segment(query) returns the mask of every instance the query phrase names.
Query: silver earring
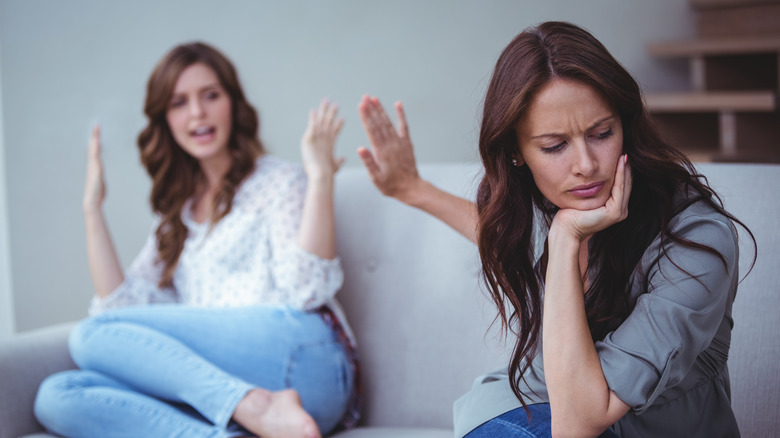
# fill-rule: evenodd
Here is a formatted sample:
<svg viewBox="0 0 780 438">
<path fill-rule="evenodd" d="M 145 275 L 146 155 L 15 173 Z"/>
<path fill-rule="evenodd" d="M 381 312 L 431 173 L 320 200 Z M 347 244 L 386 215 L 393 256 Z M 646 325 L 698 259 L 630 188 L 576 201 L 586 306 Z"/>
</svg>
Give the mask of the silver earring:
<svg viewBox="0 0 780 438">
<path fill-rule="evenodd" d="M 513 166 L 517 167 L 519 166 L 518 162 L 516 158 L 513 158 L 511 161 Z"/>
</svg>

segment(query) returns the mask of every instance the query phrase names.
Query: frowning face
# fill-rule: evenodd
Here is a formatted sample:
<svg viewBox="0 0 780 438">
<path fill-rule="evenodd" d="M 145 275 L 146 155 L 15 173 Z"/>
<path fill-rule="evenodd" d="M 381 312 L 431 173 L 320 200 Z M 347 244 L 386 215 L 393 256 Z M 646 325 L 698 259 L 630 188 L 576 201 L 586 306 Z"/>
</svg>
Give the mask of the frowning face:
<svg viewBox="0 0 780 438">
<path fill-rule="evenodd" d="M 536 96 L 516 127 L 519 150 L 516 156 L 518 163 L 527 165 L 532 173 L 535 184 L 547 199 L 561 209 L 591 210 L 603 206 L 610 196 L 618 162 L 623 150 L 623 133 L 620 117 L 598 92 L 588 85 L 575 81 L 557 78 L 545 85 Z"/>
</svg>

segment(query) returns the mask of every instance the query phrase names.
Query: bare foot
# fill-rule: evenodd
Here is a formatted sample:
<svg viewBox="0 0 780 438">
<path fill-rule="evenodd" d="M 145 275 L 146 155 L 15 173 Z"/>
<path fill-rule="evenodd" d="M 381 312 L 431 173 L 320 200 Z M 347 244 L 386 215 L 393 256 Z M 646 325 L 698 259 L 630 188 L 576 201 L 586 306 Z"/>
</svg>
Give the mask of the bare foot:
<svg viewBox="0 0 780 438">
<path fill-rule="evenodd" d="M 321 438 L 317 425 L 311 416 L 304 410 L 298 393 L 291 389 L 273 392 L 262 389 L 253 389 L 239 403 L 233 415 L 233 419 L 246 429 L 263 438 Z"/>
</svg>

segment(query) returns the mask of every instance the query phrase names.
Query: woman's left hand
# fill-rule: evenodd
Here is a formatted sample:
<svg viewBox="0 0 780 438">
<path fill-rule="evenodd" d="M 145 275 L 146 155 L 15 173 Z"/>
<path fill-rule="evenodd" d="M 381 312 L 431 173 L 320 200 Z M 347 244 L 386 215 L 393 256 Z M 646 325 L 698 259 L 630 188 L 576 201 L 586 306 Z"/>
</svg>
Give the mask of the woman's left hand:
<svg viewBox="0 0 780 438">
<path fill-rule="evenodd" d="M 301 150 L 304 169 L 309 178 L 332 177 L 346 160 L 342 157 L 334 158 L 335 143 L 344 123 L 344 118 L 338 118 L 338 106 L 324 99 L 318 108 L 310 111 L 308 124 L 301 141 Z"/>
<path fill-rule="evenodd" d="M 556 213 L 550 231 L 551 236 L 556 231 L 566 231 L 582 241 L 595 233 L 623 220 L 628 216 L 628 205 L 631 193 L 632 181 L 630 166 L 627 161 L 627 155 L 622 155 L 619 159 L 610 198 L 606 202 L 604 206 L 591 210 L 562 209 Z"/>
</svg>

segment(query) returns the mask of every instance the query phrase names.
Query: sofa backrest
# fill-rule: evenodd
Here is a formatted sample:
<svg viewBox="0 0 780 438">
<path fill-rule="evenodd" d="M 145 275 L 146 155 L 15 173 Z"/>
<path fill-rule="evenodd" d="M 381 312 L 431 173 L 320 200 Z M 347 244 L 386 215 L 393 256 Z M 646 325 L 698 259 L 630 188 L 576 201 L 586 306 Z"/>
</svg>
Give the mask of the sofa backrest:
<svg viewBox="0 0 780 438">
<path fill-rule="evenodd" d="M 743 164 L 731 163 L 701 163 L 696 166 L 709 180 L 710 184 L 721 197 L 727 210 L 747 225 L 754 234 L 758 247 L 758 257 L 754 268 L 739 286 L 733 309 L 734 326 L 728 364 L 731 377 L 732 405 L 738 420 L 743 437 L 763 437 L 776 436 L 780 428 L 780 323 L 780 227 L 778 223 L 780 216 L 780 165 Z M 753 255 L 752 243 L 744 231 L 740 228 L 740 276 L 747 274 Z"/>
<path fill-rule="evenodd" d="M 505 367 L 511 346 L 502 343 L 495 326 L 489 331 L 495 312 L 479 280 L 480 263 L 476 247 L 447 226 L 421 212 L 379 194 L 362 168 L 345 168 L 338 174 L 336 200 L 338 243 L 345 271 L 345 286 L 338 296 L 356 333 L 363 361 L 366 405 L 364 423 L 375 426 L 409 426 L 452 427 L 452 402 L 468 390 L 477 375 Z M 734 307 L 735 324 L 730 360 L 733 403 L 744 437 L 770 436 L 780 429 L 778 383 L 780 379 L 780 336 L 776 336 L 780 322 L 780 293 L 780 237 L 775 222 L 780 215 L 780 205 L 776 191 L 780 177 L 780 165 L 705 164 L 698 166 L 722 196 L 727 209 L 751 228 L 759 245 L 759 258 L 752 272 L 741 285 Z M 481 169 L 477 164 L 421 165 L 422 176 L 445 190 L 473 199 Z M 745 237 L 741 239 L 741 271 L 743 276 L 753 255 Z"/>
<path fill-rule="evenodd" d="M 478 277 L 480 266 L 476 246 L 442 223 L 419 211 L 390 198 L 383 197 L 370 181 L 364 168 L 347 168 L 338 173 L 336 199 L 338 247 L 345 273 L 344 287 L 337 297 L 344 307 L 358 340 L 363 367 L 365 394 L 364 423 L 374 426 L 423 426 L 452 428 L 452 402 L 467 391 L 478 375 L 498 369 L 507 363 L 493 332 L 487 333 L 494 313 L 486 297 L 480 290 Z M 420 169 L 426 179 L 451 192 L 472 197 L 478 180 L 479 165 L 425 165 Z"/>
</svg>

